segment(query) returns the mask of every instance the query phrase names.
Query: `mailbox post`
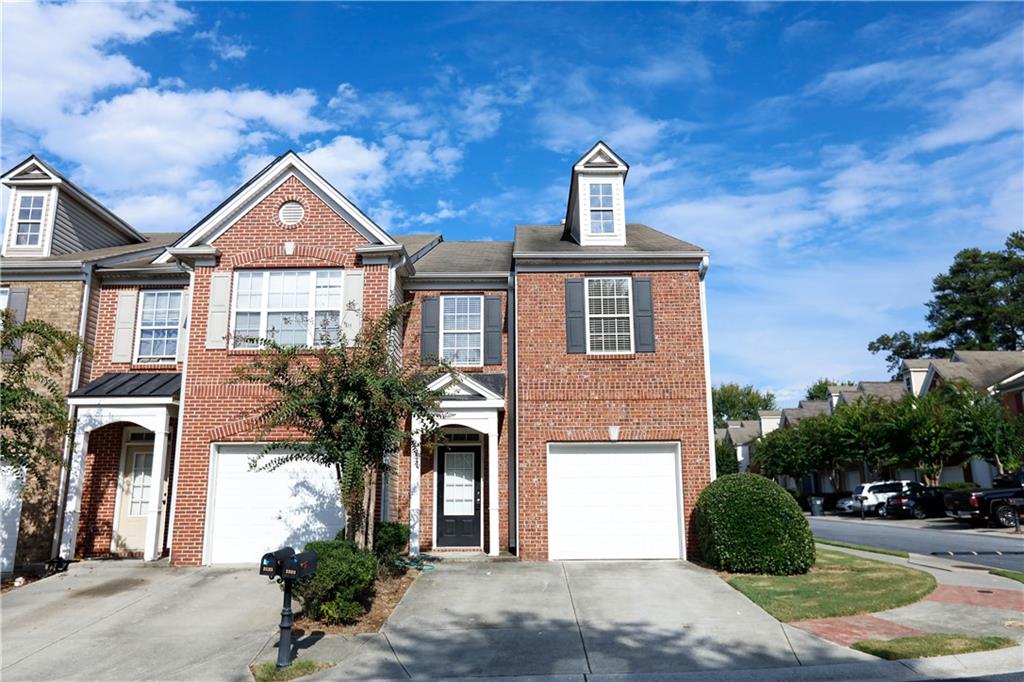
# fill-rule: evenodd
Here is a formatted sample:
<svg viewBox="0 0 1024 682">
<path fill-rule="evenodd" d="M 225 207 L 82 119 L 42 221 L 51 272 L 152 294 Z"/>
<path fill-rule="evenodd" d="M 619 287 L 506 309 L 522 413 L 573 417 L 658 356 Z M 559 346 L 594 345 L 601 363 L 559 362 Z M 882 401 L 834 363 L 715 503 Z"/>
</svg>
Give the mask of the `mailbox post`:
<svg viewBox="0 0 1024 682">
<path fill-rule="evenodd" d="M 283 586 L 284 594 L 281 614 L 280 631 L 276 667 L 279 671 L 291 665 L 291 634 L 293 623 L 293 615 L 291 607 L 293 585 L 295 581 L 314 575 L 317 569 L 318 557 L 312 550 L 296 554 L 292 547 L 285 547 L 279 550 L 263 555 L 260 566 L 260 574 L 268 576 L 272 580 L 276 578 Z"/>
</svg>

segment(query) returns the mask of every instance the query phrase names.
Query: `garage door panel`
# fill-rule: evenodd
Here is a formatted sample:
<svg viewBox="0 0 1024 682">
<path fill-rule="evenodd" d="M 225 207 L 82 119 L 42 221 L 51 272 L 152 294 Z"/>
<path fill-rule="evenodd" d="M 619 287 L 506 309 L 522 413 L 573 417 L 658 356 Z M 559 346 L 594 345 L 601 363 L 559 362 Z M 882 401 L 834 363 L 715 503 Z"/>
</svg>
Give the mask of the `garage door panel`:
<svg viewBox="0 0 1024 682">
<path fill-rule="evenodd" d="M 291 462 L 273 471 L 249 471 L 249 459 L 258 451 L 258 445 L 248 448 L 226 447 L 216 454 L 208 556 L 210 563 L 255 563 L 263 553 L 287 545 L 301 549 L 307 541 L 332 539 L 344 525 L 343 511 L 340 503 L 334 469 L 307 462 Z"/>
<path fill-rule="evenodd" d="M 554 559 L 613 559 L 680 558 L 682 527 L 678 455 L 676 444 L 624 443 L 613 444 L 596 443 L 592 444 L 551 444 L 548 457 L 548 524 L 549 558 Z"/>
</svg>

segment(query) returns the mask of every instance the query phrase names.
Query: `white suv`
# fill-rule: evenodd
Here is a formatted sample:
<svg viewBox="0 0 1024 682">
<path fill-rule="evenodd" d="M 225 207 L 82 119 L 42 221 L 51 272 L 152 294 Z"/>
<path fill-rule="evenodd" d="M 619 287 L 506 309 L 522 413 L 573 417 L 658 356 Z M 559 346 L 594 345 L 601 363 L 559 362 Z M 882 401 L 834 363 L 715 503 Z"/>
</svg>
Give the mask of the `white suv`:
<svg viewBox="0 0 1024 682">
<path fill-rule="evenodd" d="M 890 481 L 873 482 L 857 485 L 853 492 L 853 499 L 857 504 L 857 509 L 863 508 L 865 512 L 874 512 L 881 516 L 886 516 L 886 501 L 892 496 L 912 490 L 923 487 L 919 482 L 906 480 Z"/>
</svg>

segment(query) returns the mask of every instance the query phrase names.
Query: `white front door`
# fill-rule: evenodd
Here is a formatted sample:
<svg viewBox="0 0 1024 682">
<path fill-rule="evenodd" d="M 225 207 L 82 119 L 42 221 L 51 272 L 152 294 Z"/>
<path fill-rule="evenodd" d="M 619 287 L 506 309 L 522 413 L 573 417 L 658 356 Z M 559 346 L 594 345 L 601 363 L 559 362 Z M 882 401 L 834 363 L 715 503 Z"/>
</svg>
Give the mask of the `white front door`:
<svg viewBox="0 0 1024 682">
<path fill-rule="evenodd" d="M 344 518 L 335 468 L 302 461 L 291 462 L 273 471 L 252 471 L 249 467 L 249 460 L 260 451 L 260 445 L 218 445 L 213 452 L 206 546 L 206 563 L 257 563 L 265 552 L 289 546 L 301 552 L 306 542 L 317 540 L 332 540 L 344 526 Z"/>
<path fill-rule="evenodd" d="M 160 492 L 158 487 L 154 485 L 152 474 L 153 452 L 153 443 L 129 443 L 125 446 L 120 479 L 120 502 L 116 528 L 113 540 L 113 550 L 119 552 L 143 552 L 144 546 L 149 506 Z"/>
<path fill-rule="evenodd" d="M 548 449 L 547 467 L 549 560 L 582 559 L 678 559 L 683 557 L 683 531 L 679 443 L 605 443 L 551 443 Z"/>
</svg>

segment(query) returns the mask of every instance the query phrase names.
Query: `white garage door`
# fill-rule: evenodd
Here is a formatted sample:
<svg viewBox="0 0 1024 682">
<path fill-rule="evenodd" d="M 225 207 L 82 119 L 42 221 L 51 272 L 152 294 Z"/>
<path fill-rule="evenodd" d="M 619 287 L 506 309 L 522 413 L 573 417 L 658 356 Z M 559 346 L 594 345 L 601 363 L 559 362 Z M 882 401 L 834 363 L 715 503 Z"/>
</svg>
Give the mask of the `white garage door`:
<svg viewBox="0 0 1024 682">
<path fill-rule="evenodd" d="M 214 453 L 207 545 L 207 563 L 257 563 L 263 553 L 285 546 L 292 546 L 299 552 L 307 541 L 332 539 L 344 525 L 335 471 L 331 468 L 305 462 L 292 462 L 272 472 L 249 470 L 249 458 L 260 450 L 258 445 L 219 446 Z"/>
<path fill-rule="evenodd" d="M 570 444 L 550 444 L 548 450 L 548 529 L 549 559 L 677 559 L 682 557 L 681 484 L 677 443 L 574 443 Z"/>
</svg>

